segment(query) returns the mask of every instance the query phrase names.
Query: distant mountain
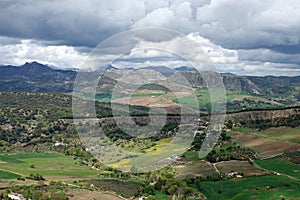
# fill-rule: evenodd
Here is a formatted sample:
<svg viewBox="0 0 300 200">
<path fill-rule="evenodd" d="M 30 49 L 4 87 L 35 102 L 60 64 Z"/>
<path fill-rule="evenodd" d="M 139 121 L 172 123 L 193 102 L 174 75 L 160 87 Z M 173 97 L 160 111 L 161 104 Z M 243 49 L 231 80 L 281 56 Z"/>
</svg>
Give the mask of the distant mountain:
<svg viewBox="0 0 300 200">
<path fill-rule="evenodd" d="M 77 74 L 76 70 L 62 69 L 55 68 L 35 62 L 27 63 L 21 66 L 0 66 L 0 91 L 17 91 L 40 92 L 71 92 L 73 88 L 73 84 Z M 282 97 L 291 101 L 291 102 L 300 101 L 300 76 L 294 77 L 280 77 L 268 76 L 264 77 L 250 76 L 239 76 L 229 73 L 221 74 L 225 89 L 247 94 L 269 97 L 278 97 L 279 99 Z M 143 68 L 144 69 L 155 70 L 165 75 L 169 75 L 178 73 L 184 76 L 178 76 L 178 78 L 186 77 L 184 78 L 189 81 L 192 86 L 196 87 L 205 88 L 206 86 L 205 82 L 203 79 L 202 75 L 213 78 L 216 73 L 212 72 L 203 72 L 199 73 L 196 69 L 184 66 L 173 69 L 163 66 L 151 66 Z M 109 92 L 114 86 L 115 81 L 110 78 L 106 77 L 102 82 L 100 81 L 99 85 L 103 84 L 110 85 L 105 88 L 111 88 L 105 92 Z M 112 74 L 114 70 L 119 70 L 114 66 L 109 64 L 107 68 Z M 95 74 L 92 72 L 86 72 L 88 77 Z M 137 69 L 128 69 L 132 71 Z M 102 86 L 100 90 L 104 90 Z"/>
<path fill-rule="evenodd" d="M 71 92 L 76 75 L 76 72 L 72 70 L 65 70 L 55 69 L 37 62 L 24 63 L 26 64 L 19 66 L 0 66 L 0 91 L 18 91 L 41 92 Z"/>
<path fill-rule="evenodd" d="M 278 76 L 280 77 L 270 76 L 261 77 L 253 76 L 239 76 L 228 73 L 221 75 L 224 85 L 226 89 L 247 94 L 258 95 L 262 95 L 272 97 L 288 97 L 292 100 L 300 101 L 300 76 L 292 77 Z M 205 75 L 207 77 L 214 77 L 214 72 L 201 72 L 201 74 L 198 72 L 184 71 L 179 72 L 195 87 L 207 87 L 203 79 L 202 75 Z"/>
<path fill-rule="evenodd" d="M 192 67 L 183 66 L 175 68 L 176 71 L 196 71 L 198 70 Z"/>
<path fill-rule="evenodd" d="M 146 69 L 153 70 L 159 72 L 164 75 L 170 75 L 178 71 L 197 71 L 197 69 L 191 67 L 183 66 L 175 68 L 171 68 L 164 66 L 147 66 L 149 67 L 145 67 L 141 69 Z"/>
<path fill-rule="evenodd" d="M 153 70 L 161 73 L 162 74 L 166 75 L 170 75 L 174 73 L 175 71 L 176 73 L 176 70 L 165 66 L 150 66 L 142 68 L 143 69 Z"/>
</svg>

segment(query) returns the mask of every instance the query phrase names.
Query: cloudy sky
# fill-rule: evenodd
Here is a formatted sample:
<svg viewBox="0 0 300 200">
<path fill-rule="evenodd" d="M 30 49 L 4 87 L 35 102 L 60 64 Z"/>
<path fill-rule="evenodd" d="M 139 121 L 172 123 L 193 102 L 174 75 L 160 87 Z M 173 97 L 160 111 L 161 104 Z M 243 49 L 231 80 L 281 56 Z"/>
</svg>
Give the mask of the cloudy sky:
<svg viewBox="0 0 300 200">
<path fill-rule="evenodd" d="M 0 0 L 0 65 L 8 64 L 19 65 L 29 61 L 35 61 L 63 68 L 79 68 L 90 51 L 100 43 L 115 34 L 136 28 L 153 27 L 169 28 L 186 34 L 203 48 L 217 67 L 220 72 L 229 72 L 242 75 L 300 75 L 300 5 L 299 0 L 192 0 L 116 0 L 112 1 L 104 0 L 88 0 L 84 1 L 66 0 L 62 1 L 56 0 L 43 1 L 25 0 Z M 139 54 L 141 63 L 145 65 L 151 60 L 151 55 L 156 58 L 158 57 L 155 52 L 148 51 L 143 54 Z M 157 59 L 157 65 L 162 65 L 167 61 Z M 134 49 L 130 54 L 134 54 Z"/>
</svg>

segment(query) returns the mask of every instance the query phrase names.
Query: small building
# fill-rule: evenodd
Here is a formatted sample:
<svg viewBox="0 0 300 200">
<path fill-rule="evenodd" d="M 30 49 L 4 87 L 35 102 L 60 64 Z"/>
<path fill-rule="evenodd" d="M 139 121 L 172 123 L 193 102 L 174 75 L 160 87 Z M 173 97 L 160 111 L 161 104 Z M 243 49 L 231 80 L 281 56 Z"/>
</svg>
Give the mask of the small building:
<svg viewBox="0 0 300 200">
<path fill-rule="evenodd" d="M 60 146 L 64 146 L 66 145 L 62 142 L 58 142 L 57 140 L 54 144 L 55 147 Z"/>
<path fill-rule="evenodd" d="M 9 195 L 8 193 L 8 198 L 14 200 L 25 200 L 25 199 L 22 194 L 14 193 L 10 193 Z"/>
<path fill-rule="evenodd" d="M 239 174 L 237 173 L 239 172 L 234 171 L 231 172 L 226 175 L 229 177 L 234 177 Z"/>
<path fill-rule="evenodd" d="M 227 177 L 231 177 L 242 178 L 243 176 L 243 175 L 236 171 L 233 171 L 231 172 L 227 174 L 226 173 Z"/>
</svg>

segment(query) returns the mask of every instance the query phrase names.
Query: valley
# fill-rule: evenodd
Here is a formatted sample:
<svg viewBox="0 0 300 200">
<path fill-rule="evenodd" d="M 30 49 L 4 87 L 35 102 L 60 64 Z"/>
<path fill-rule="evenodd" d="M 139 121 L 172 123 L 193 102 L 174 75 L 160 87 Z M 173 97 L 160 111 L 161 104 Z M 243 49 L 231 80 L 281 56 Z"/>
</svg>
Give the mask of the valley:
<svg viewBox="0 0 300 200">
<path fill-rule="evenodd" d="M 31 75 L 35 73 L 34 69 L 44 74 L 35 80 L 35 85 L 26 78 L 27 84 L 12 88 L 1 85 L 0 100 L 0 184 L 1 198 L 6 198 L 9 193 L 21 193 L 25 198 L 38 199 L 79 199 L 79 194 L 86 194 L 89 198 L 102 199 L 169 199 L 177 196 L 181 199 L 295 199 L 299 198 L 300 178 L 299 152 L 300 148 L 300 118 L 298 77 L 240 77 L 224 73 L 223 79 L 226 90 L 227 109 L 225 121 L 221 134 L 212 150 L 203 157 L 199 157 L 199 152 L 206 136 L 211 134 L 208 130 L 211 106 L 210 95 L 199 75 L 193 71 L 178 71 L 173 73 L 182 73 L 193 86 L 191 91 L 171 91 L 163 85 L 155 84 L 145 85 L 135 90 L 121 90 L 111 95 L 116 81 L 105 76 L 98 84 L 95 103 L 92 99 L 81 99 L 86 103 L 94 103 L 97 118 L 90 118 L 84 112 L 74 119 L 72 108 L 72 98 L 82 98 L 71 94 L 72 89 L 64 84 L 72 84 L 74 71 L 62 71 L 49 68 L 43 72 L 43 67 L 36 63 L 26 63 L 26 70 L 32 68 Z M 192 123 L 196 130 L 186 130 L 189 135 L 193 134 L 193 139 L 184 153 L 172 157 L 172 162 L 165 167 L 147 172 L 138 172 L 131 164 L 147 164 L 151 155 L 162 156 L 164 149 L 171 144 L 181 123 L 180 109 L 185 109 L 190 113 L 197 113 L 200 118 Z M 89 142 L 97 141 L 98 145 L 115 144 L 118 149 L 114 152 L 108 152 L 107 158 L 113 157 L 111 162 L 106 164 L 95 158 L 93 150 L 85 145 L 78 134 L 76 123 L 99 123 L 106 137 L 102 140 L 94 140 L 97 128 L 90 125 L 80 131 L 92 134 L 86 138 Z M 142 127 L 149 123 L 149 110 L 157 107 L 167 108 L 167 121 L 159 132 L 145 133 L 137 130 L 127 133 L 118 126 L 115 119 L 123 119 L 123 124 L 133 118 L 134 123 Z M 133 156 L 124 158 L 121 151 L 142 155 L 138 160 Z M 18 75 L 7 73 L 5 77 L 6 85 Z M 119 116 L 113 116 L 112 103 L 117 106 Z M 129 104 L 130 118 L 122 118 Z M 282 87 L 289 83 L 289 88 L 282 93 Z M 169 146 L 173 151 L 177 151 L 174 146 Z M 45 80 L 48 75 L 54 79 Z M 47 82 L 46 86 L 38 83 Z M 161 115 L 153 115 L 159 119 Z M 60 87 L 53 86 L 54 82 Z M 273 87 L 270 83 L 276 82 Z"/>
<path fill-rule="evenodd" d="M 90 187 L 89 180 L 111 180 L 116 178 L 122 182 L 126 180 L 138 184 L 144 189 L 130 195 L 136 196 L 146 195 L 149 189 L 147 185 L 153 181 L 166 180 L 161 184 L 167 184 L 169 180 L 181 187 L 186 184 L 184 191 L 193 196 L 199 195 L 203 198 L 213 199 L 215 195 L 222 199 L 226 199 L 226 187 L 219 184 L 224 182 L 229 187 L 237 181 L 245 181 L 244 188 L 235 188 L 236 195 L 261 197 L 270 193 L 278 196 L 283 195 L 288 198 L 297 195 L 294 188 L 300 187 L 298 181 L 300 166 L 285 159 L 285 153 L 299 150 L 299 127 L 292 125 L 299 123 L 299 107 L 273 110 L 261 110 L 234 112 L 228 115 L 225 125 L 225 130 L 214 149 L 215 153 L 210 153 L 207 157 L 198 159 L 196 150 L 203 140 L 201 135 L 195 137 L 191 150 L 186 152 L 183 156 L 169 167 L 146 174 L 134 174 L 113 169 L 120 167 L 116 164 L 107 167 L 93 158 L 93 157 L 82 145 L 74 127 L 71 122 L 72 116 L 70 104 L 71 96 L 58 93 L 1 92 L 1 105 L 2 114 L 1 125 L 1 140 L 0 171 L 1 179 L 0 186 L 5 189 L 17 185 L 28 185 L 37 184 L 47 188 L 57 182 L 63 185 L 63 196 L 69 195 L 79 188 L 84 190 Z M 167 144 L 170 140 L 158 135 L 152 138 L 141 141 L 120 137 L 117 129 L 109 134 L 123 148 L 130 151 L 147 152 L 159 151 L 159 146 Z M 172 189 L 162 189 L 155 184 L 149 194 L 154 198 L 165 199 L 168 195 L 172 195 Z M 116 186 L 116 190 L 111 194 L 125 196 L 127 195 L 117 190 L 120 186 Z M 263 125 L 261 129 L 254 128 L 251 121 Z M 219 183 L 215 190 L 207 190 L 213 183 Z M 106 107 L 107 103 L 99 103 L 99 111 Z M 136 116 L 137 123 L 144 121 L 143 116 Z M 46 180 L 32 180 L 30 176 L 38 178 L 37 174 Z M 95 187 L 93 192 L 106 191 L 106 189 Z M 256 180 L 267 180 L 263 185 L 256 184 Z M 99 112 L 99 117 L 105 117 L 111 111 L 107 110 L 103 115 Z M 243 178 L 238 178 L 234 175 L 230 177 L 230 172 L 235 172 Z M 170 122 L 176 122 L 176 115 Z M 251 185 L 256 185 L 256 189 L 251 189 Z M 274 172 L 281 174 L 274 176 Z M 293 118 L 293 124 L 289 119 Z M 110 130 L 114 128 L 110 124 Z M 273 194 L 274 190 L 279 191 Z M 206 119 L 205 114 L 202 119 Z"/>
</svg>

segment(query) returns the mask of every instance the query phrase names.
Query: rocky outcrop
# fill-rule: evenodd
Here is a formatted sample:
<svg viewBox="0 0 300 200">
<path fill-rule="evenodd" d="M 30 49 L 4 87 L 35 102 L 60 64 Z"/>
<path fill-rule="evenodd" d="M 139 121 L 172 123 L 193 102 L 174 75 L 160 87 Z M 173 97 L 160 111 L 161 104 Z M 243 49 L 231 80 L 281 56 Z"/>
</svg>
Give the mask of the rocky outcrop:
<svg viewBox="0 0 300 200">
<path fill-rule="evenodd" d="M 236 113 L 228 114 L 227 117 L 227 121 L 231 121 L 235 126 L 241 126 L 252 127 L 256 125 L 258 125 L 263 122 L 276 126 L 279 125 L 286 125 L 295 124 L 295 126 L 300 119 L 300 108 L 288 108 L 286 109 L 270 110 L 252 111 L 248 111 Z"/>
</svg>

